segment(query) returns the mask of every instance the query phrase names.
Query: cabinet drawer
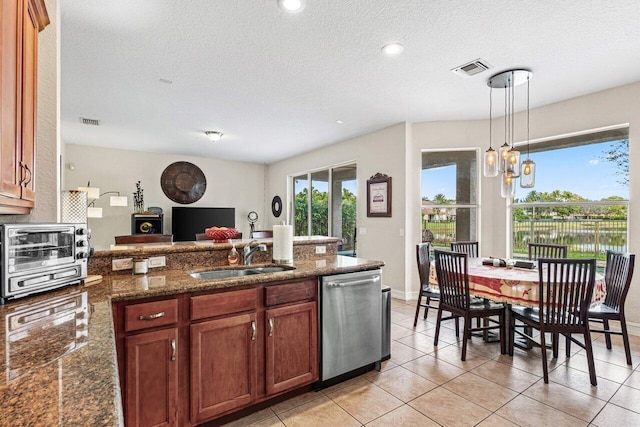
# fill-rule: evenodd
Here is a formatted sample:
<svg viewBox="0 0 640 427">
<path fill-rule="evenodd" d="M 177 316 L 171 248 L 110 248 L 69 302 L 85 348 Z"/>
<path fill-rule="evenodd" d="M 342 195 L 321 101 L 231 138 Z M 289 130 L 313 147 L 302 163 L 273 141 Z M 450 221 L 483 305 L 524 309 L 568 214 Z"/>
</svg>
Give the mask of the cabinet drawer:
<svg viewBox="0 0 640 427">
<path fill-rule="evenodd" d="M 307 280 L 299 282 L 268 286 L 264 288 L 265 294 L 265 306 L 270 306 L 300 301 L 305 301 L 314 300 L 316 297 L 316 288 L 317 280 Z"/>
<path fill-rule="evenodd" d="M 147 303 L 133 304 L 125 306 L 125 332 L 160 326 L 174 324 L 178 322 L 178 303 L 175 298 L 170 300 L 156 301 Z"/>
<path fill-rule="evenodd" d="M 247 290 L 230 291 L 214 294 L 191 297 L 191 320 L 195 320 L 253 310 L 257 309 L 258 295 L 258 289 L 245 289 Z"/>
</svg>

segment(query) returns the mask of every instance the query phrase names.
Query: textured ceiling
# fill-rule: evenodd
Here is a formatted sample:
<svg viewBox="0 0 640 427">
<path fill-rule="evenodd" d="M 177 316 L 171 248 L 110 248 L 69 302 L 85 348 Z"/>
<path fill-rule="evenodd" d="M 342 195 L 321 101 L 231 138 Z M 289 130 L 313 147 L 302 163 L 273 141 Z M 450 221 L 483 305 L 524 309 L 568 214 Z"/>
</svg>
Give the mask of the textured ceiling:
<svg viewBox="0 0 640 427">
<path fill-rule="evenodd" d="M 61 0 L 61 136 L 68 143 L 269 163 L 404 121 L 412 122 L 487 118 L 489 91 L 485 81 L 492 75 L 508 68 L 525 67 L 532 69 L 531 106 L 535 107 L 637 81 L 640 75 L 640 0 L 547 0 L 526 1 L 377 0 L 308 0 L 303 12 L 291 15 L 279 9 L 276 0 Z M 494 67 L 473 77 L 460 77 L 449 70 L 479 57 Z M 393 41 L 404 44 L 404 53 L 393 58 L 382 55 L 381 46 Z M 203 134 L 207 129 L 224 132 L 223 140 L 213 145 Z M 100 120 L 100 127 L 81 125 L 79 116 Z"/>
</svg>

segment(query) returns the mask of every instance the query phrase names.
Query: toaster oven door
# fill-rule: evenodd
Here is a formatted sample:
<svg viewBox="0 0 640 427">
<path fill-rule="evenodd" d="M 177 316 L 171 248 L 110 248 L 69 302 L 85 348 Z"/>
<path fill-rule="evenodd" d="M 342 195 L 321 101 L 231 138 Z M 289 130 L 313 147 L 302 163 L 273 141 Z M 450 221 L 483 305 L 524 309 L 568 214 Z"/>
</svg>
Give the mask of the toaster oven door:
<svg viewBox="0 0 640 427">
<path fill-rule="evenodd" d="M 75 228 L 71 226 L 37 227 L 26 226 L 7 229 L 3 241 L 5 262 L 7 273 L 12 274 L 36 271 L 40 269 L 74 263 L 76 259 L 76 241 Z"/>
</svg>

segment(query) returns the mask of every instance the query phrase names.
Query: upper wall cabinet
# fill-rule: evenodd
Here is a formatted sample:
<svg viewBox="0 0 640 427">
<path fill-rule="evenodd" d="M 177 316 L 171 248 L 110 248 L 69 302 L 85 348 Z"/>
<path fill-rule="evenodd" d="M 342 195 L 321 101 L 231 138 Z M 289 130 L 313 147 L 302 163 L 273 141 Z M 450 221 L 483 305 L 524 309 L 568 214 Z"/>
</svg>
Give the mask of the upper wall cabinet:
<svg viewBox="0 0 640 427">
<path fill-rule="evenodd" d="M 1 25 L 0 44 L 0 101 L 0 214 L 28 214 L 35 205 L 35 160 L 38 33 L 50 23 L 44 0 L 0 0 Z"/>
</svg>

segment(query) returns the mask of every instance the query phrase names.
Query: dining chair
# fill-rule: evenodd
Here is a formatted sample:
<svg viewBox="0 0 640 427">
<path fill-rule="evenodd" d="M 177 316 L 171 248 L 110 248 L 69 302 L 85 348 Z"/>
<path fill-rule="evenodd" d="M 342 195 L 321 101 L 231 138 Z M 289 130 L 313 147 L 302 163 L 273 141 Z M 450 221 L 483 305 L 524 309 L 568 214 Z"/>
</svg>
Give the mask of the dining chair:
<svg viewBox="0 0 640 427">
<path fill-rule="evenodd" d="M 534 243 L 529 243 L 528 248 L 528 254 L 529 260 L 535 261 L 539 258 L 567 258 L 567 246 L 565 245 L 546 244 Z"/>
<path fill-rule="evenodd" d="M 460 241 L 456 242 L 452 242 L 450 245 L 452 251 L 464 253 L 473 258 L 477 258 L 479 255 L 479 245 L 477 241 Z"/>
<path fill-rule="evenodd" d="M 586 352 L 591 384 L 597 385 L 593 353 L 588 320 L 587 316 L 594 289 L 596 266 L 596 259 L 574 259 L 538 258 L 539 281 L 538 286 L 539 303 L 538 310 L 520 306 L 512 306 L 509 329 L 510 337 L 509 355 L 513 356 L 514 350 L 514 339 L 516 333 L 531 343 L 541 348 L 544 382 L 548 383 L 547 348 L 545 334 L 550 332 L 552 339 L 552 350 L 554 359 L 558 356 L 558 343 L 560 334 L 564 335 L 567 340 L 566 357 L 570 356 L 569 343 L 572 341 L 584 348 Z M 584 343 L 577 341 L 570 334 L 583 334 Z M 537 328 L 539 332 L 539 341 L 534 338 L 532 333 L 527 332 Z M 523 331 L 517 331 L 516 328 L 523 328 Z M 523 323 L 517 325 L 516 320 Z"/>
<path fill-rule="evenodd" d="M 436 272 L 440 291 L 440 297 L 434 342 L 434 346 L 438 345 L 439 334 L 443 311 L 447 311 L 464 319 L 461 360 L 466 361 L 467 340 L 468 342 L 472 331 L 485 331 L 499 329 L 500 335 L 500 348 L 501 354 L 506 353 L 506 339 L 505 308 L 503 304 L 487 300 L 483 300 L 473 303 L 470 293 L 468 270 L 468 254 L 441 250 L 434 250 Z M 497 326 L 490 326 L 472 327 L 472 318 L 484 318 L 497 315 L 499 319 Z"/>
<path fill-rule="evenodd" d="M 273 236 L 273 231 L 271 230 L 256 230 L 252 232 L 251 238 L 272 238 Z"/>
<path fill-rule="evenodd" d="M 430 287 L 429 282 L 431 264 L 429 255 L 430 247 L 430 243 L 426 243 L 416 244 L 417 264 L 420 282 L 420 286 L 413 327 L 416 327 L 421 306 L 425 308 L 423 320 L 427 318 L 429 307 L 435 310 L 439 309 L 437 305 L 431 305 L 431 301 L 439 301 L 440 297 L 440 292 L 438 288 Z M 456 337 L 459 337 L 459 317 L 452 315 L 442 319 L 443 320 L 455 319 L 455 325 Z M 426 302 L 422 303 L 422 298 L 426 298 Z"/>
<path fill-rule="evenodd" d="M 208 234 L 205 233 L 196 233 L 195 236 L 195 240 L 197 241 L 214 240 L 210 237 L 206 235 Z M 234 238 L 235 239 L 242 239 L 242 234 L 240 231 L 239 234 L 238 232 Z"/>
<path fill-rule="evenodd" d="M 137 234 L 133 235 L 114 236 L 115 242 L 116 245 L 121 244 L 131 244 L 154 243 L 171 243 L 173 240 L 173 234 Z"/>
<path fill-rule="evenodd" d="M 632 360 L 625 316 L 625 302 L 632 279 L 635 259 L 635 254 L 626 254 L 610 251 L 606 252 L 605 283 L 606 295 L 604 303 L 592 305 L 588 311 L 588 317 L 589 321 L 595 322 L 603 324 L 603 330 L 591 329 L 591 332 L 604 333 L 607 349 L 611 349 L 611 334 L 622 335 L 626 356 L 627 364 L 632 366 Z M 609 328 L 609 320 L 616 320 L 620 322 L 621 327 L 621 331 L 614 331 Z"/>
</svg>

